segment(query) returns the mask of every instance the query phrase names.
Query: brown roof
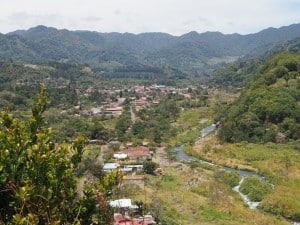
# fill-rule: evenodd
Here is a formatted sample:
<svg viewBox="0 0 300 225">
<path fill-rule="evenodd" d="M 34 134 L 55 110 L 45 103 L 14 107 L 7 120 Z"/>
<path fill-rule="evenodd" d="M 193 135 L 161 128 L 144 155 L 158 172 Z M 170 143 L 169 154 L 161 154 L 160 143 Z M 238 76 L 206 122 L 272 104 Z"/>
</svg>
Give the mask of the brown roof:
<svg viewBox="0 0 300 225">
<path fill-rule="evenodd" d="M 106 111 L 122 111 L 122 107 L 114 107 L 112 108 L 107 108 Z"/>
<path fill-rule="evenodd" d="M 152 216 L 148 217 L 145 216 L 144 218 L 140 219 L 127 217 L 120 214 L 115 214 L 114 217 L 114 221 L 115 221 L 114 225 L 129 225 L 127 224 L 134 225 L 148 225 L 157 224 Z"/>
<path fill-rule="evenodd" d="M 129 147 L 121 152 L 124 153 L 128 155 L 128 157 L 134 156 L 138 157 L 136 156 L 148 156 L 150 155 L 149 148 L 144 146 L 140 146 L 136 147 Z"/>
</svg>

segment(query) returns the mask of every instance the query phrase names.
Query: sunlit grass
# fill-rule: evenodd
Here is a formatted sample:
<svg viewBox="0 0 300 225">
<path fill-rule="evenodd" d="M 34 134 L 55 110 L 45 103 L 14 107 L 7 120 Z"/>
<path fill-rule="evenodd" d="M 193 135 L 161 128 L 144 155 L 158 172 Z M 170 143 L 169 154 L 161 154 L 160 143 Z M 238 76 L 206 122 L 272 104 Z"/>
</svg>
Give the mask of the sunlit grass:
<svg viewBox="0 0 300 225">
<path fill-rule="evenodd" d="M 267 144 L 256 144 L 244 142 L 243 143 L 215 145 L 216 139 L 213 138 L 205 144 L 211 147 L 208 148 L 204 146 L 196 146 L 192 154 L 201 156 L 219 164 L 227 165 L 233 167 L 250 169 L 255 170 L 264 176 L 274 184 L 275 188 L 274 192 L 266 196 L 263 200 L 263 205 L 262 209 L 289 218 L 296 220 L 300 220 L 300 198 L 294 196 L 300 196 L 300 148 L 299 150 L 300 142 L 296 141 L 285 144 L 265 143 Z M 292 194 L 284 194 L 284 192 L 290 193 Z"/>
</svg>

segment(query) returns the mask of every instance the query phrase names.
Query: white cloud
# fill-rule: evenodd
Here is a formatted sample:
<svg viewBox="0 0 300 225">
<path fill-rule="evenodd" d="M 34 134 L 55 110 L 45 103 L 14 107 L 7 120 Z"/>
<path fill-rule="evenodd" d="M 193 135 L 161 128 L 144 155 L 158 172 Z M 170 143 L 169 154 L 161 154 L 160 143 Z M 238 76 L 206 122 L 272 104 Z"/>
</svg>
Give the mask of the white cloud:
<svg viewBox="0 0 300 225">
<path fill-rule="evenodd" d="M 100 0 L 42 0 L 29 0 L 25 1 L 17 0 L 4 1 L 0 0 L 0 32 L 4 33 L 18 29 L 26 29 L 41 24 L 61 28 L 65 28 L 73 30 L 84 29 L 106 32 L 131 32 L 136 33 L 156 31 L 162 32 L 166 32 L 178 35 L 194 30 L 199 32 L 212 31 L 220 31 L 224 33 L 247 33 L 256 32 L 262 29 L 273 26 L 276 27 L 300 22 L 300 7 L 299 0 L 225 0 L 212 0 L 208 1 L 196 0 Z"/>
</svg>

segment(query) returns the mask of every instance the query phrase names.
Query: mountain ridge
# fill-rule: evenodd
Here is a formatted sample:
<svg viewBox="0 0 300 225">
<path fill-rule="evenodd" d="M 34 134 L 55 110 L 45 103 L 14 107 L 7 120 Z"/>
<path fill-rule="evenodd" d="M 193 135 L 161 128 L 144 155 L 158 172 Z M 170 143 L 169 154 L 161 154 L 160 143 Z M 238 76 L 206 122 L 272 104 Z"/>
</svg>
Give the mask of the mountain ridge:
<svg viewBox="0 0 300 225">
<path fill-rule="evenodd" d="M 209 32 L 199 33 L 194 31 L 178 36 L 174 36 L 170 34 L 157 32 L 136 34 L 112 32 L 110 33 L 102 33 L 94 31 L 72 31 L 65 29 L 59 29 L 42 25 L 37 26 L 26 30 L 19 30 L 2 35 L 0 35 L 0 59 L 11 59 L 31 62 L 40 61 L 55 61 L 82 64 L 86 63 L 95 68 L 100 68 L 103 70 L 115 70 L 111 67 L 107 68 L 107 63 L 116 62 L 124 66 L 133 65 L 140 65 L 159 67 L 167 65 L 186 72 L 201 76 L 229 62 L 227 58 L 239 58 L 250 54 L 253 58 L 257 57 L 266 51 L 272 46 L 278 43 L 300 37 L 300 24 L 293 24 L 279 28 L 267 28 L 257 33 L 244 35 L 238 34 L 224 34 L 220 32 Z M 216 62 L 212 63 L 212 59 L 216 59 Z"/>
</svg>

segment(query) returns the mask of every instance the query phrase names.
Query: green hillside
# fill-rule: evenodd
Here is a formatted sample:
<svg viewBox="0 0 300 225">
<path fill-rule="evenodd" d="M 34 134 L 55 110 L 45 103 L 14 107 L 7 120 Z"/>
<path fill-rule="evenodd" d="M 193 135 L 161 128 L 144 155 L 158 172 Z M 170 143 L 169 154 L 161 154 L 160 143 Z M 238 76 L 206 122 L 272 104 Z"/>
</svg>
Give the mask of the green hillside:
<svg viewBox="0 0 300 225">
<path fill-rule="evenodd" d="M 265 64 L 272 58 L 276 55 L 280 53 L 285 51 L 294 52 L 298 52 L 300 49 L 300 38 L 295 39 L 283 42 L 271 48 L 264 52 L 262 52 L 262 49 L 255 49 L 255 52 L 260 52 L 262 56 L 254 59 L 250 54 L 240 59 L 236 62 L 234 62 L 227 66 L 223 68 L 216 70 L 212 75 L 209 80 L 210 84 L 219 86 L 224 87 L 230 86 L 239 87 L 243 87 L 251 80 L 253 76 L 261 70 L 264 64 Z"/>
<path fill-rule="evenodd" d="M 179 36 L 174 36 L 163 33 L 145 33 L 141 34 L 121 33 L 103 33 L 87 31 L 72 31 L 42 26 L 38 26 L 27 30 L 20 30 L 10 33 L 4 35 L 0 34 L 0 60 L 6 60 L 10 59 L 28 62 L 45 62 L 52 61 L 82 64 L 87 63 L 95 69 L 105 72 L 108 77 L 118 78 L 129 77 L 133 76 L 138 77 L 135 70 L 141 70 L 145 73 L 142 76 L 159 77 L 160 73 L 156 73 L 157 70 L 163 70 L 165 66 L 181 71 L 181 76 L 188 74 L 196 75 L 198 77 L 203 77 L 218 68 L 241 57 L 256 58 L 262 55 L 269 49 L 275 45 L 298 37 L 300 36 L 300 24 L 294 24 L 289 26 L 278 28 L 269 28 L 254 34 L 243 35 L 235 34 L 223 34 L 219 32 L 208 32 L 202 33 L 192 32 Z"/>
<path fill-rule="evenodd" d="M 78 94 L 83 90 L 90 86 L 99 85 L 100 87 L 105 85 L 100 75 L 92 72 L 88 72 L 88 68 L 83 65 L 80 66 L 51 62 L 43 64 L 28 64 L 18 63 L 10 61 L 0 62 L 0 108 L 7 108 L 13 110 L 22 108 L 25 109 L 31 104 L 31 100 L 37 91 L 40 83 L 44 83 L 47 85 L 51 103 L 52 106 L 66 105 L 65 107 L 73 106 L 78 104 Z"/>
<path fill-rule="evenodd" d="M 225 141 L 230 142 L 248 141 L 253 142 L 275 142 L 277 136 L 281 136 L 284 141 L 300 138 L 300 107 L 299 103 L 300 95 L 300 53 L 295 53 L 283 52 L 266 62 L 261 70 L 256 74 L 248 85 L 242 92 L 240 97 L 231 105 L 225 109 L 225 112 L 219 112 L 222 123 L 222 127 L 219 133 L 220 138 Z"/>
</svg>

